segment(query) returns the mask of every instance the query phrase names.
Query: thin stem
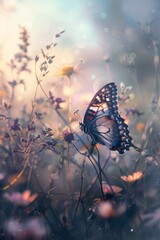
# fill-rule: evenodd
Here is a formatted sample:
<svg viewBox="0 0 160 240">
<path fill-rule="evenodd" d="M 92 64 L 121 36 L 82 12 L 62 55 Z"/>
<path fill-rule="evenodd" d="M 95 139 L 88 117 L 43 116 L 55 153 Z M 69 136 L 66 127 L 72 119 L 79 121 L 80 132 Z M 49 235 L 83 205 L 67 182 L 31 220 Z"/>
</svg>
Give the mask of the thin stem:
<svg viewBox="0 0 160 240">
<path fill-rule="evenodd" d="M 73 224 L 74 222 L 78 208 L 81 200 L 83 188 L 83 184 L 84 176 L 83 177 L 84 171 L 84 169 L 85 159 L 82 166 L 81 175 L 81 183 L 79 197 L 77 205 L 75 211 L 73 219 Z"/>
<path fill-rule="evenodd" d="M 101 169 L 100 156 L 98 148 L 95 146 L 98 154 L 98 161 L 99 175 L 100 185 L 102 197 L 104 200 L 104 194 L 102 186 L 102 174 Z"/>
<path fill-rule="evenodd" d="M 72 107 L 72 92 L 71 79 L 72 78 L 68 77 L 68 80 L 69 92 L 70 90 L 69 95 L 69 114 L 68 118 L 69 126 L 70 126 L 71 119 Z"/>
</svg>

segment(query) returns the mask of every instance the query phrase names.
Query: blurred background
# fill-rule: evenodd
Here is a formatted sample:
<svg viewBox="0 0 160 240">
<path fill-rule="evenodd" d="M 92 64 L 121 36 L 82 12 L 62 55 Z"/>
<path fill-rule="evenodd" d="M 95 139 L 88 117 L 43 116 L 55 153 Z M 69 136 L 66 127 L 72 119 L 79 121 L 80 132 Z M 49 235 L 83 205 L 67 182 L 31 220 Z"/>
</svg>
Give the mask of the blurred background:
<svg viewBox="0 0 160 240">
<path fill-rule="evenodd" d="M 83 1 L 65 0 L 61 1 L 57 0 L 45 0 L 47 1 L 37 0 L 33 1 L 29 0 L 1 0 L 0 3 L 0 69 L 5 72 L 8 78 L 12 78 L 6 64 L 15 53 L 17 48 L 19 25 L 27 27 L 30 37 L 29 55 L 34 58 L 46 44 L 53 40 L 56 33 L 64 29 L 66 32 L 60 40 L 59 45 L 55 50 L 56 59 L 46 81 L 49 87 L 56 80 L 58 72 L 66 65 L 77 66 L 82 59 L 83 63 L 78 68 L 77 73 L 72 80 L 76 86 L 75 90 L 78 95 L 81 92 L 85 93 L 91 92 L 91 94 L 99 89 L 102 85 L 113 80 L 117 83 L 123 82 L 127 85 L 132 85 L 137 95 L 134 104 L 142 107 L 147 110 L 152 87 L 155 76 L 154 65 L 154 60 L 155 50 L 153 44 L 153 39 L 158 41 L 160 33 L 159 26 L 160 13 L 159 6 L 160 4 L 158 0 L 144 0 L 140 1 L 122 0 L 111 0 L 105 1 L 101 0 L 97 2 L 96 0 Z M 30 95 L 35 90 L 35 84 L 34 74 L 27 79 L 27 84 L 30 90 Z M 28 93 L 24 93 L 22 88 L 17 94 L 19 102 L 23 101 Z"/>
</svg>

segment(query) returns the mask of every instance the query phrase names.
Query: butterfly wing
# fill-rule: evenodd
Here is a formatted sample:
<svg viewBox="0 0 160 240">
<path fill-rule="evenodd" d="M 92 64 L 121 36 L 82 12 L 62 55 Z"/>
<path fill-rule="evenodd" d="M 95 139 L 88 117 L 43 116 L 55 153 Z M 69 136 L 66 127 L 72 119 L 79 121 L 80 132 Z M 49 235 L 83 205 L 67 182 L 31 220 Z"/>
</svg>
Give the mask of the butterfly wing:
<svg viewBox="0 0 160 240">
<path fill-rule="evenodd" d="M 108 84 L 107 84 L 99 90 L 91 101 L 91 102 L 86 111 L 84 118 L 84 124 L 87 125 L 98 115 L 99 115 L 105 111 L 109 110 L 110 111 L 116 113 L 114 114 L 118 114 L 117 99 L 117 88 L 115 84 L 116 83 L 110 83 Z"/>
<path fill-rule="evenodd" d="M 95 95 L 86 111 L 84 118 L 84 124 L 87 128 L 88 129 L 88 133 L 96 143 L 101 143 L 99 144 L 106 145 L 109 149 L 113 150 L 117 150 L 120 153 L 124 153 L 125 150 L 129 150 L 132 140 L 131 136 L 129 134 L 128 126 L 124 123 L 124 119 L 118 114 L 117 99 L 117 88 L 115 84 L 116 83 L 109 83 L 100 89 Z"/>
</svg>

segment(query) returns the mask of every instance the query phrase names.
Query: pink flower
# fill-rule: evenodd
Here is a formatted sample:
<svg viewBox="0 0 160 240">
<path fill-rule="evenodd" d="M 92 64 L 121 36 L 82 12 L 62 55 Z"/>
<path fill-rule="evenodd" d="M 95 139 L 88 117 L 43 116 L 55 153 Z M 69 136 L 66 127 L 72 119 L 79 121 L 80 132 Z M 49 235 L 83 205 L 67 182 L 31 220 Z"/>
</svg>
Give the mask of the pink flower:
<svg viewBox="0 0 160 240">
<path fill-rule="evenodd" d="M 117 186 L 116 186 L 112 185 L 114 186 L 109 186 L 106 182 L 102 182 L 102 187 L 104 194 L 117 194 L 121 192 L 122 190 L 123 189 Z"/>
<path fill-rule="evenodd" d="M 31 194 L 30 190 L 27 190 L 22 193 L 18 192 L 9 193 L 5 193 L 4 196 L 6 199 L 7 200 L 13 203 L 14 204 L 23 206 L 27 206 L 28 205 L 32 202 L 37 198 L 38 194 L 34 193 L 36 194 L 31 195 Z"/>
<path fill-rule="evenodd" d="M 32 219 L 22 222 L 17 221 L 19 220 L 14 219 L 10 219 L 6 224 L 6 230 L 11 236 L 15 237 L 15 239 L 25 240 L 30 239 L 40 239 L 46 234 L 46 230 L 43 223 L 42 223 L 41 219 L 37 218 L 32 218 Z"/>
<path fill-rule="evenodd" d="M 71 143 L 74 139 L 74 133 L 72 131 L 68 131 L 68 130 L 64 132 L 63 133 L 64 139 L 67 143 Z"/>
<path fill-rule="evenodd" d="M 124 202 L 122 202 L 114 206 L 116 204 L 112 201 L 106 200 L 106 201 L 99 199 L 95 199 L 94 203 L 91 209 L 92 212 L 99 217 L 103 219 L 107 219 L 114 218 L 118 217 L 122 215 L 126 212 L 127 208 L 127 204 Z"/>
</svg>

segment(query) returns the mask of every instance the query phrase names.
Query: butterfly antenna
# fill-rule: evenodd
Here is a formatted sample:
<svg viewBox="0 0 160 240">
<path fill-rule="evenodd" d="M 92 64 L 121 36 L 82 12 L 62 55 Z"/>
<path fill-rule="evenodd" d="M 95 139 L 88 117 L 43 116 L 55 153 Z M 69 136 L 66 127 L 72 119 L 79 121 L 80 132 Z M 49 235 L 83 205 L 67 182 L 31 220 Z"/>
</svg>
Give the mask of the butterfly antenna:
<svg viewBox="0 0 160 240">
<path fill-rule="evenodd" d="M 81 123 L 82 121 L 82 119 L 78 112 L 80 111 L 78 110 L 74 112 L 74 114 L 78 120 L 80 120 Z"/>
<path fill-rule="evenodd" d="M 141 152 L 141 149 L 133 144 L 134 143 L 131 143 L 131 147 L 133 147 L 137 152 Z"/>
</svg>

